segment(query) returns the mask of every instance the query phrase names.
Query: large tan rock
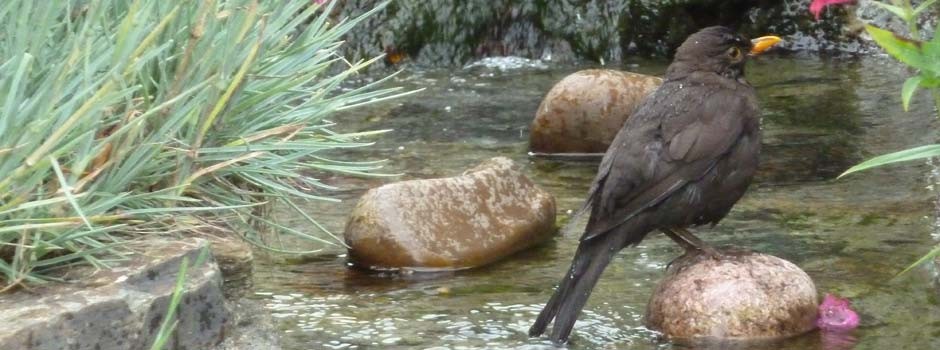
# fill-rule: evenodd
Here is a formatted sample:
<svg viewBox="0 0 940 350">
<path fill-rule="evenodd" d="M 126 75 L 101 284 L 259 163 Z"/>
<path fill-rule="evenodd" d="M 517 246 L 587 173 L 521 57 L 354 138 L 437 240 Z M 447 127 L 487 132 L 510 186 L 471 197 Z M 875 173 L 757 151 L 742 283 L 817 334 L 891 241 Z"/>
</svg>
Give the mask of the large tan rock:
<svg viewBox="0 0 940 350">
<path fill-rule="evenodd" d="M 769 255 L 745 252 L 731 252 L 728 258 L 716 260 L 701 256 L 683 256 L 676 260 L 667 271 L 667 276 L 659 285 L 652 296 L 647 309 L 646 320 L 649 327 L 660 331 L 670 338 L 695 342 L 702 341 L 760 341 L 793 336 L 812 330 L 815 326 L 818 305 L 816 289 L 810 277 L 798 267 L 788 261 Z"/>
<path fill-rule="evenodd" d="M 375 269 L 462 269 L 486 264 L 528 247 L 546 238 L 554 232 L 555 206 L 553 196 L 538 187 L 516 169 L 512 161 L 506 158 L 499 157 L 491 159 L 459 176 L 447 178 L 407 181 L 382 186 L 368 191 L 357 203 L 346 226 L 345 237 L 351 261 L 358 266 Z"/>
<path fill-rule="evenodd" d="M 643 99 L 662 83 L 662 78 L 633 73 L 613 70 L 591 69 L 574 73 L 559 81 L 548 93 L 540 105 L 531 126 L 530 143 L 530 150 L 534 152 L 547 153 L 604 153 L 625 121 L 633 112 Z"/>
</svg>

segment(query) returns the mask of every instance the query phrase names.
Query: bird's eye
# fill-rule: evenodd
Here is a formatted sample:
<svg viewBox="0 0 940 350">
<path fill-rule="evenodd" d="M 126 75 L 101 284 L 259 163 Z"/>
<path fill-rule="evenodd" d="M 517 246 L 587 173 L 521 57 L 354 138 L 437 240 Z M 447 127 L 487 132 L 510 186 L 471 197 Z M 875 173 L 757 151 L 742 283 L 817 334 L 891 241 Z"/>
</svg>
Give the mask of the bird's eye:
<svg viewBox="0 0 940 350">
<path fill-rule="evenodd" d="M 742 54 L 741 50 L 737 47 L 732 47 L 728 50 L 728 54 L 730 58 L 736 61 L 737 60 L 741 59 L 742 55 Z"/>
</svg>

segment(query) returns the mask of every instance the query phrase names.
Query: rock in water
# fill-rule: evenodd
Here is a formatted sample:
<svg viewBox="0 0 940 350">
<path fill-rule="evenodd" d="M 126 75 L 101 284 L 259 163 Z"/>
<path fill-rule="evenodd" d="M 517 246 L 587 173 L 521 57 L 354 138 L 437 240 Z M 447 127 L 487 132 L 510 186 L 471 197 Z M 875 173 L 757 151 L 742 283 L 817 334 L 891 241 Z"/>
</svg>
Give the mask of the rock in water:
<svg viewBox="0 0 940 350">
<path fill-rule="evenodd" d="M 662 83 L 661 78 L 639 74 L 612 70 L 590 69 L 574 73 L 559 81 L 546 95 L 539 107 L 531 127 L 530 142 L 530 150 L 534 152 L 547 153 L 604 153 L 624 122 L 646 96 Z"/>
<path fill-rule="evenodd" d="M 817 312 L 817 294 L 814 284 L 808 275 L 792 263 L 770 255 L 746 252 L 729 252 L 725 259 L 716 260 L 700 255 L 679 257 L 668 269 L 666 278 L 660 283 L 652 296 L 647 309 L 646 320 L 649 327 L 660 331 L 670 338 L 695 342 L 769 340 L 797 335 L 814 329 Z"/>
<path fill-rule="evenodd" d="M 378 270 L 413 269 L 449 270 L 474 267 L 489 263 L 538 243 L 554 232 L 555 210 L 554 198 L 520 173 L 510 159 L 498 157 L 489 160 L 459 176 L 447 178 L 407 181 L 382 186 L 368 191 L 359 201 L 353 211 L 345 229 L 345 240 L 349 247 L 349 258 L 355 265 Z"/>
</svg>

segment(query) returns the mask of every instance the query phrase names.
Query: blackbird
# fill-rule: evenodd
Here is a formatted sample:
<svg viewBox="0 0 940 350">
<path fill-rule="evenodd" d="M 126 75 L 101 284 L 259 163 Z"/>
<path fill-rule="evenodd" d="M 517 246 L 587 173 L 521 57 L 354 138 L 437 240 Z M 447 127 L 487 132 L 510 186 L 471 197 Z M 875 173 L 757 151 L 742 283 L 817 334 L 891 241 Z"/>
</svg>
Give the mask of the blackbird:
<svg viewBox="0 0 940 350">
<path fill-rule="evenodd" d="M 779 42 L 781 38 L 768 36 L 751 41 L 723 26 L 707 27 L 689 36 L 677 50 L 673 61 L 667 69 L 663 84 L 649 96 L 626 121 L 604 156 L 581 212 L 590 211 L 590 216 L 569 270 L 529 331 L 530 336 L 540 336 L 553 318 L 555 323 L 549 338 L 556 343 L 566 343 L 576 320 L 598 279 L 614 255 L 628 245 L 636 245 L 651 231 L 660 230 L 690 253 L 706 253 L 718 259 L 721 254 L 688 232 L 686 227 L 718 223 L 746 191 L 757 168 L 760 145 L 760 122 L 755 91 L 743 76 L 748 55 L 759 54 Z"/>
</svg>

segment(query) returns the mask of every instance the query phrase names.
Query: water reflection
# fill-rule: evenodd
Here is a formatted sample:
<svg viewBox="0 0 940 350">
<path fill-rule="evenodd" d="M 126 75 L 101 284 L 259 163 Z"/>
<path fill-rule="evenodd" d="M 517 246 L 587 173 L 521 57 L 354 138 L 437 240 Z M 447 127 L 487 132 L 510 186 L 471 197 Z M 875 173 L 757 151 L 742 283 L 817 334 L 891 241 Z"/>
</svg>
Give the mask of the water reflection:
<svg viewBox="0 0 940 350">
<path fill-rule="evenodd" d="M 854 349 L 858 342 L 858 339 L 851 333 L 829 332 L 820 332 L 821 344 L 823 350 L 847 350 Z"/>
</svg>

